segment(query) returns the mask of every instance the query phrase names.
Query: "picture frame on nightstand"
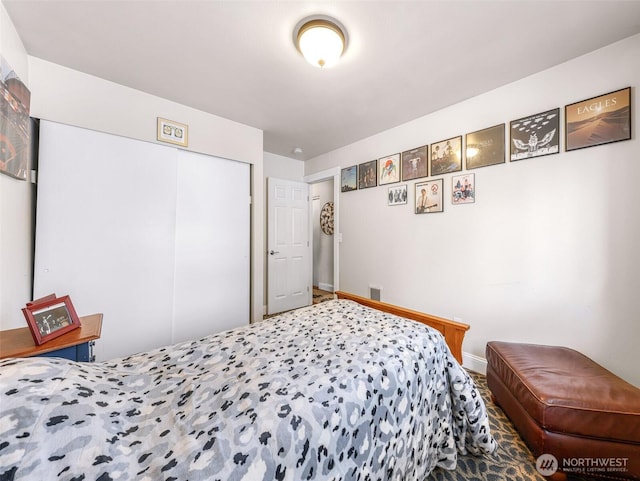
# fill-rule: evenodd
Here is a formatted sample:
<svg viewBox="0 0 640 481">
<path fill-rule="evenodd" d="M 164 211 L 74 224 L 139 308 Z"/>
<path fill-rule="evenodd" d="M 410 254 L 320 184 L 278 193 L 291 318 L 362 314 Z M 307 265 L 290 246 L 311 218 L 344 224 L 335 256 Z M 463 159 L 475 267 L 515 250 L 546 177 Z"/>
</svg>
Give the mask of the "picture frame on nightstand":
<svg viewBox="0 0 640 481">
<path fill-rule="evenodd" d="M 33 338 L 36 345 L 41 345 L 70 331 L 81 327 L 81 323 L 69 296 L 63 296 L 59 298 L 53 294 L 29 303 L 22 310 Z"/>
</svg>

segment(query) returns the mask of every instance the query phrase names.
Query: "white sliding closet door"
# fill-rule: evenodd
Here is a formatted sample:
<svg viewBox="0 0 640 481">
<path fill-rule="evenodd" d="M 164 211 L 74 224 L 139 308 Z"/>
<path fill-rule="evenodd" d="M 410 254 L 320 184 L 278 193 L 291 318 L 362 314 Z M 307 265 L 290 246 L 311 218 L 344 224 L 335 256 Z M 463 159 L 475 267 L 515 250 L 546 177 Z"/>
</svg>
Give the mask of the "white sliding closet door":
<svg viewBox="0 0 640 481">
<path fill-rule="evenodd" d="M 34 296 L 38 297 L 54 292 L 58 295 L 69 294 L 79 316 L 102 312 L 104 316 L 101 340 L 96 345 L 95 352 L 98 359 L 117 357 L 169 343 L 171 338 L 173 266 L 166 261 L 174 256 L 176 177 L 175 151 L 158 145 L 49 122 L 41 121 L 40 134 L 36 229 Z"/>
<path fill-rule="evenodd" d="M 210 333 L 247 324 L 250 317 L 250 281 L 250 165 L 179 150 L 178 163 L 178 182 L 176 224 L 175 276 L 175 313 L 174 342 L 202 337 Z"/>
<path fill-rule="evenodd" d="M 54 292 L 59 295 L 69 294 L 80 316 L 104 312 L 102 335 L 94 350 L 99 361 L 123 356 L 248 323 L 249 319 L 249 165 L 181 151 L 172 147 L 149 143 L 50 122 L 41 121 L 40 133 L 34 295 L 38 297 Z M 221 182 L 232 185 L 239 165 L 244 177 L 236 191 L 241 199 L 228 199 L 228 205 L 213 196 Z M 245 217 L 246 230 L 237 232 L 227 218 L 231 205 L 243 207 L 233 215 Z M 227 250 L 230 241 L 238 246 L 239 256 Z M 215 252 L 225 257 L 226 265 L 215 259 Z"/>
</svg>

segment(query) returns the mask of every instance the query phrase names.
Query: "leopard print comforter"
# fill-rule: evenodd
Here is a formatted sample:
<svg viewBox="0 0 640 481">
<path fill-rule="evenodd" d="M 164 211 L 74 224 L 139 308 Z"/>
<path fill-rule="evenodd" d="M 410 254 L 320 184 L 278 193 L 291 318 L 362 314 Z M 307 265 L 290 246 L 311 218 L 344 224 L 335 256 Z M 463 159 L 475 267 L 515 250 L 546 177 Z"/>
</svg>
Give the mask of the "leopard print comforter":
<svg viewBox="0 0 640 481">
<path fill-rule="evenodd" d="M 291 480 L 423 480 L 435 466 L 455 469 L 457 453 L 489 454 L 497 447 L 490 433 L 485 406 L 473 382 L 451 354 L 440 333 L 418 323 L 376 311 L 347 300 L 333 300 L 244 327 L 113 361 L 81 364 L 56 358 L 6 359 L 0 362 L 0 480 L 210 480 L 230 481 Z"/>
</svg>

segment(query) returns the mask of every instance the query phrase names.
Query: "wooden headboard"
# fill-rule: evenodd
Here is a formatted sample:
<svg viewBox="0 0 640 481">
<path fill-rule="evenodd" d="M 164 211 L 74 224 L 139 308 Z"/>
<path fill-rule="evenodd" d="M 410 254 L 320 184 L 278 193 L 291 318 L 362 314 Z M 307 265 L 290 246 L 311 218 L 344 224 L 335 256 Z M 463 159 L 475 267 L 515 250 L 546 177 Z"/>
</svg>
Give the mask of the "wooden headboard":
<svg viewBox="0 0 640 481">
<path fill-rule="evenodd" d="M 470 327 L 469 325 L 455 321 L 446 319 L 405 308 L 340 291 L 334 292 L 338 298 L 351 300 L 365 306 L 405 318 L 420 322 L 438 330 L 443 334 L 446 342 L 455 358 L 462 364 L 462 345 L 465 333 Z"/>
</svg>

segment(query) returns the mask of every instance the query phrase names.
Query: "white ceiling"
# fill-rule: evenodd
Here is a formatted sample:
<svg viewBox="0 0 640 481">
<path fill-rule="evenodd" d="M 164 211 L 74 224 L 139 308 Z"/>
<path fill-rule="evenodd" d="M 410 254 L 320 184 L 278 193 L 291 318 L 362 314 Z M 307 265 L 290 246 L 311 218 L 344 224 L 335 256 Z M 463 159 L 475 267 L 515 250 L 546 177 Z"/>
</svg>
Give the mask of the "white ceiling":
<svg viewBox="0 0 640 481">
<path fill-rule="evenodd" d="M 521 78 L 640 32 L 640 1 L 539 1 L 519 0 L 487 1 L 314 1 L 72 0 L 2 0 L 28 54 L 264 130 L 264 151 L 306 160 Z M 293 29 L 302 18 L 316 14 L 330 15 L 339 20 L 348 30 L 349 46 L 340 63 L 333 69 L 323 71 L 306 63 L 292 44 Z M 303 149 L 301 156 L 293 153 L 295 146 Z"/>
</svg>

